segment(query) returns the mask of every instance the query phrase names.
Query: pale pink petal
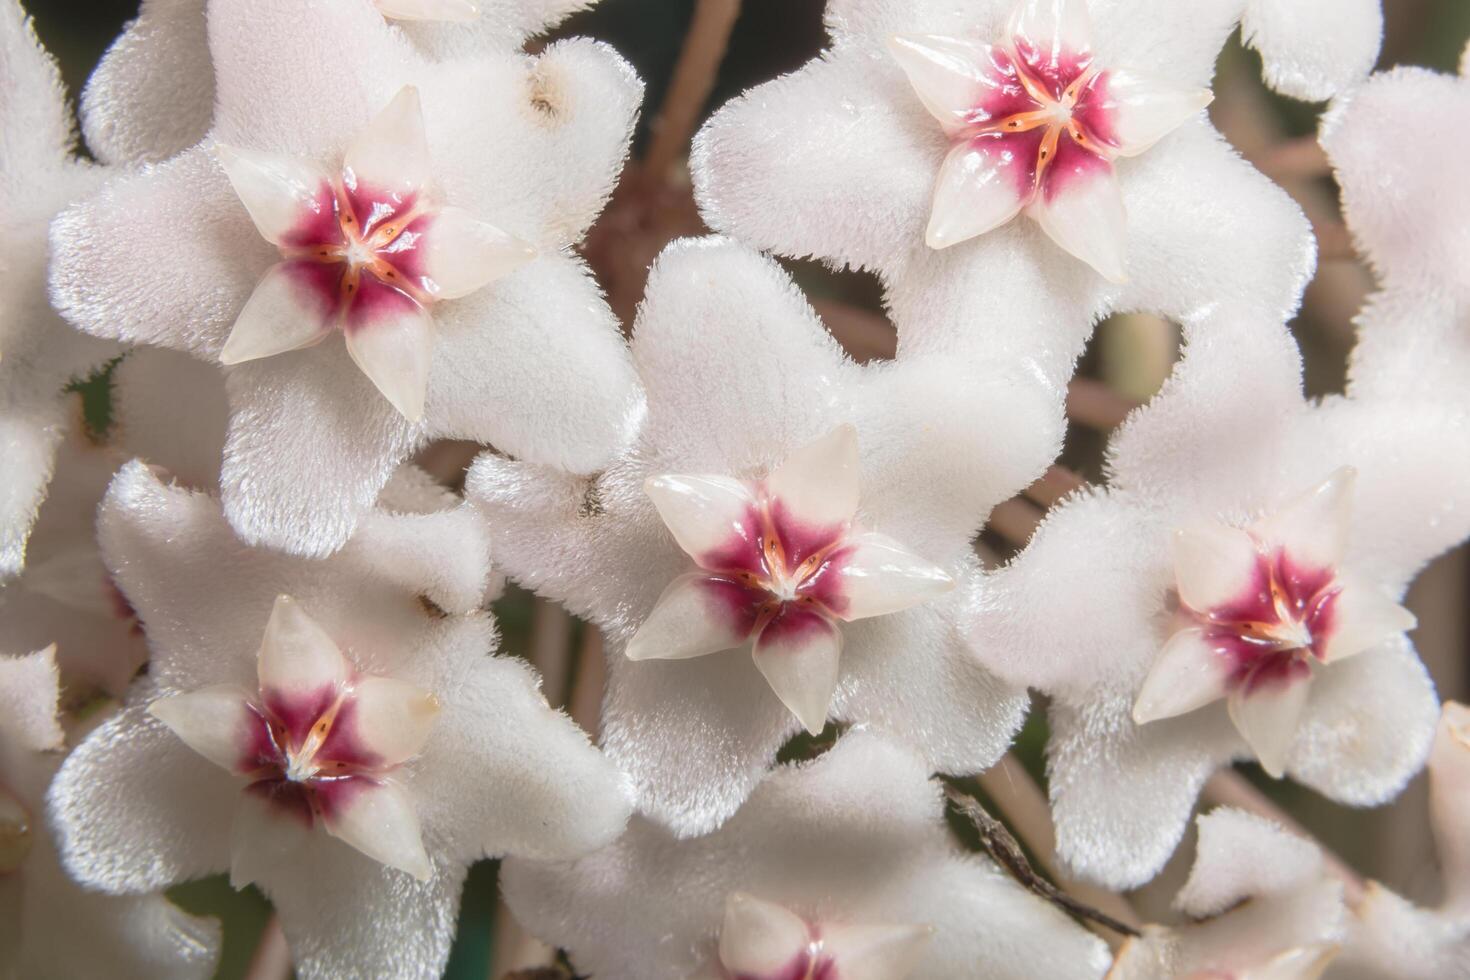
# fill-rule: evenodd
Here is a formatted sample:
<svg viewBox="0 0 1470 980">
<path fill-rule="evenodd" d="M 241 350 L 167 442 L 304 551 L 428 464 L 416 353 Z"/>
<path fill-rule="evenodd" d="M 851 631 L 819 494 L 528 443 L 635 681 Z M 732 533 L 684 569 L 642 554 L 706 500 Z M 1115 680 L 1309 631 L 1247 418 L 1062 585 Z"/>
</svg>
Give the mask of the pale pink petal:
<svg viewBox="0 0 1470 980">
<path fill-rule="evenodd" d="M 1005 78 L 986 70 L 994 64 L 995 55 L 991 46 L 980 42 L 936 35 L 903 34 L 892 37 L 887 46 L 904 71 L 922 103 L 952 136 L 961 132 L 972 122 L 975 111 Z"/>
<path fill-rule="evenodd" d="M 243 790 L 238 794 L 230 829 L 230 882 L 237 890 L 253 883 L 259 884 L 270 880 L 273 871 L 301 860 L 301 851 L 315 843 L 312 828 L 295 814 L 286 812 L 259 793 Z"/>
<path fill-rule="evenodd" d="M 1126 283 L 1126 214 L 1116 178 L 1111 170 L 1063 175 L 1057 172 L 1063 165 L 1060 156 L 1048 172 L 1049 189 L 1037 196 L 1028 209 L 1028 213 L 1057 245 L 1089 265 L 1105 278 L 1114 283 Z"/>
<path fill-rule="evenodd" d="M 537 250 L 528 243 L 486 222 L 479 220 L 463 209 L 447 207 L 436 213 L 424 237 L 423 253 L 426 275 L 433 281 L 436 299 L 452 299 L 462 297 L 504 276 L 536 256 Z"/>
<path fill-rule="evenodd" d="M 1176 530 L 1173 540 L 1173 549 L 1176 583 L 1182 603 L 1202 614 L 1218 607 L 1233 605 L 1251 596 L 1257 588 L 1261 557 L 1255 542 L 1244 530 L 1210 522 Z"/>
<path fill-rule="evenodd" d="M 367 186 L 379 191 L 403 195 L 415 194 L 430 181 L 431 169 L 420 98 L 416 86 L 404 86 L 356 137 L 347 150 L 343 165 L 344 177 L 351 187 Z"/>
<path fill-rule="evenodd" d="M 1289 501 L 1276 511 L 1255 525 L 1254 530 L 1260 539 L 1285 550 L 1294 563 L 1314 568 L 1332 568 L 1338 565 L 1346 549 L 1352 510 L 1356 472 L 1353 467 L 1345 466 L 1338 469 L 1317 487 Z"/>
<path fill-rule="evenodd" d="M 1024 154 L 1006 151 L 1015 137 L 996 135 L 985 135 L 959 143 L 948 152 L 940 168 L 934 189 L 932 207 L 925 238 L 930 248 L 943 249 L 987 232 L 1008 222 L 1019 213 L 1031 194 L 1030 172 Z"/>
<path fill-rule="evenodd" d="M 221 364 L 232 365 L 310 346 L 323 340 L 333 330 L 327 308 L 319 294 L 298 275 L 304 263 L 282 262 L 271 267 L 257 285 L 238 316 L 219 356 Z"/>
<path fill-rule="evenodd" d="M 187 693 L 160 698 L 150 703 L 148 710 L 192 749 L 216 764 L 230 771 L 238 771 L 251 746 L 252 727 L 259 724 L 258 717 L 250 706 L 251 693 L 236 685 L 220 684 Z"/>
<path fill-rule="evenodd" d="M 858 449 L 856 428 L 844 423 L 816 441 L 793 452 L 771 472 L 766 482 L 768 493 L 778 508 L 782 520 L 813 530 L 845 525 L 852 520 L 858 506 Z"/>
<path fill-rule="evenodd" d="M 761 547 L 761 531 L 756 518 L 756 501 L 748 486 L 741 481 L 719 476 L 660 475 L 646 479 L 644 488 L 664 522 L 681 548 L 697 561 L 711 553 L 725 554 L 737 545 L 740 550 L 758 554 Z"/>
<path fill-rule="evenodd" d="M 1170 637 L 1146 678 L 1133 707 L 1133 720 L 1139 725 L 1191 712 L 1225 696 L 1230 672 L 1230 660 L 1217 652 L 1208 641 L 1204 629 L 1187 627 Z"/>
<path fill-rule="evenodd" d="M 702 573 L 690 573 L 674 579 L 661 595 L 654 607 L 627 645 L 626 656 L 633 660 L 658 659 L 687 659 L 741 646 L 747 641 L 753 621 L 754 608 L 748 603 L 754 598 L 748 590 L 722 579 L 714 579 Z"/>
<path fill-rule="evenodd" d="M 1333 601 L 1330 631 L 1321 654 L 1325 662 L 1335 662 L 1368 650 L 1398 634 L 1412 630 L 1417 624 L 1417 619 L 1408 609 L 1393 600 L 1380 589 L 1365 583 L 1348 581 Z"/>
<path fill-rule="evenodd" d="M 1470 911 L 1470 708 L 1455 702 L 1445 702 L 1429 761 L 1429 787 L 1432 822 L 1445 888 L 1445 908 L 1452 914 L 1462 916 Z"/>
<path fill-rule="evenodd" d="M 434 343 L 433 321 L 421 305 L 405 297 L 376 312 L 370 321 L 349 327 L 345 332 L 347 350 L 353 361 L 400 414 L 410 422 L 419 422 L 423 416 Z"/>
<path fill-rule="evenodd" d="M 286 595 L 276 597 L 259 652 L 258 675 L 261 691 L 293 698 L 311 697 L 324 688 L 336 688 L 350 680 L 352 669 L 335 642 L 295 599 Z"/>
<path fill-rule="evenodd" d="M 1229 714 L 1237 729 L 1252 749 L 1263 770 L 1277 779 L 1283 775 L 1287 756 L 1295 737 L 1310 689 L 1309 681 L 1303 678 L 1263 684 L 1252 690 L 1242 688 L 1231 694 L 1228 700 Z"/>
<path fill-rule="evenodd" d="M 476 20 L 480 15 L 479 5 L 473 0 L 374 0 L 375 5 L 385 18 L 397 20 L 467 22 Z"/>
<path fill-rule="evenodd" d="M 793 609 L 788 609 L 765 627 L 756 640 L 753 652 L 754 662 L 778 698 L 797 718 L 810 734 L 819 734 L 825 725 L 832 696 L 837 683 L 842 637 L 837 627 L 818 614 Z"/>
<path fill-rule="evenodd" d="M 718 953 L 720 962 L 731 975 L 767 976 L 776 974 L 806 952 L 811 940 L 809 927 L 803 919 L 781 905 L 765 901 L 743 892 L 733 892 L 726 901 L 723 922 L 719 936 Z"/>
<path fill-rule="evenodd" d="M 1035 59 L 1044 63 L 1054 63 L 1061 60 L 1064 54 L 1079 54 L 1090 50 L 1091 27 L 1086 0 L 1020 0 L 1010 20 L 1008 32 L 1015 40 L 1024 58 L 1028 53 L 1028 49 L 1036 51 Z"/>
<path fill-rule="evenodd" d="M 351 701 L 353 708 L 348 736 L 354 745 L 378 757 L 378 765 L 385 767 L 397 765 L 418 754 L 430 735 L 440 711 L 440 703 L 435 695 L 412 684 L 397 679 L 377 676 L 365 676 L 355 684 Z"/>
<path fill-rule="evenodd" d="M 1121 156 L 1132 156 L 1142 153 L 1211 103 L 1214 94 L 1209 90 L 1176 85 L 1166 79 L 1131 69 L 1109 69 L 1090 90 L 1100 101 L 1098 107 L 1107 121 L 1094 132 L 1113 146 Z M 1085 120 L 1091 126 L 1093 120 L 1089 117 Z"/>
<path fill-rule="evenodd" d="M 327 184 L 326 174 L 314 164 L 284 155 L 217 144 L 215 149 L 222 168 L 261 235 L 273 244 L 280 244 L 284 236 L 304 219 L 330 208 L 332 198 L 322 193 Z"/>
<path fill-rule="evenodd" d="M 823 951 L 834 958 L 841 980 L 903 980 L 913 975 L 935 931 L 933 927 L 926 925 L 890 925 L 849 923 L 827 926 L 822 929 Z"/>
<path fill-rule="evenodd" d="M 390 780 L 375 785 L 361 781 L 344 796 L 323 819 L 329 833 L 380 863 L 406 872 L 419 881 L 426 881 L 432 873 L 432 867 L 423 846 L 418 817 L 411 798 L 403 788 Z"/>
<path fill-rule="evenodd" d="M 875 532 L 866 532 L 849 539 L 836 572 L 846 604 L 838 613 L 843 620 L 850 621 L 893 613 L 930 600 L 951 590 L 956 582 L 944 569 L 918 556 L 893 539 Z"/>
</svg>

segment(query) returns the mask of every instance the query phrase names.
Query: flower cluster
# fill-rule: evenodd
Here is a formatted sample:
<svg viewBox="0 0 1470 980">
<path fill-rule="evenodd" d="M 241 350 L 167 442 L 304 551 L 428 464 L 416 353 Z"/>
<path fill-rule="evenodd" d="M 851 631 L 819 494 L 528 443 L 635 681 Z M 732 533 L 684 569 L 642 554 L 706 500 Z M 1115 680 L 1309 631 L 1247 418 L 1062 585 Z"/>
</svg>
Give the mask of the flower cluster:
<svg viewBox="0 0 1470 980">
<path fill-rule="evenodd" d="M 1470 538 L 1470 204 L 1453 114 L 1470 118 L 1467 80 L 1409 68 L 1370 76 L 1383 30 L 1377 0 L 827 0 L 823 53 L 719 107 L 691 142 L 688 192 L 712 235 L 668 242 L 650 266 L 635 318 L 619 323 L 586 239 L 606 204 L 617 222 L 644 83 L 612 47 L 579 36 L 530 44 L 591 0 L 147 0 L 81 93 L 82 155 L 64 90 L 17 0 L 0 0 L 0 447 L 0 976 L 207 977 L 219 959 L 221 928 L 173 906 L 164 890 L 215 873 L 270 899 L 300 977 L 437 978 L 448 961 L 468 868 L 494 857 L 510 913 L 581 973 L 609 980 L 892 980 L 930 978 L 1318 977 L 1330 968 L 1425 979 L 1470 973 L 1470 717 L 1438 694 L 1414 647 L 1406 591 L 1427 563 Z M 1237 29 L 1281 94 L 1330 102 L 1320 129 L 1351 234 L 1380 282 L 1358 319 L 1346 390 L 1309 398 L 1290 321 L 1318 264 L 1313 225 L 1290 195 L 1237 153 L 1207 114 L 1216 57 Z M 1238 762 L 1354 807 L 1387 804 L 1426 766 L 1446 896 L 1432 911 L 1352 874 L 1293 828 L 1228 806 L 1202 815 L 1176 922 L 1141 925 L 1116 894 L 1154 880 L 1185 838 L 1205 783 Z M 1005 502 L 1059 473 L 1068 386 L 1100 318 L 1143 311 L 1178 322 L 1184 349 L 1162 389 L 1110 433 L 1102 481 L 1072 485 L 1003 565 L 977 539 Z M 492 611 L 506 577 L 586 621 L 592 658 L 576 681 L 602 708 L 570 716 L 551 704 L 535 667 L 503 651 Z M 989 788 L 1029 715 L 1046 734 L 1047 824 L 1027 840 L 1047 882 L 996 820 L 961 835 L 945 798 Z M 853 360 L 782 258 L 876 273 L 898 339 L 894 358 Z M 86 426 L 72 384 L 106 370 L 111 423 L 104 433 Z M 1443 135 L 1442 160 L 1403 153 L 1398 134 L 1412 126 Z M 1060 893 L 1110 898 L 1123 920 Z M 473 450 L 436 470 L 433 451 Z"/>
</svg>

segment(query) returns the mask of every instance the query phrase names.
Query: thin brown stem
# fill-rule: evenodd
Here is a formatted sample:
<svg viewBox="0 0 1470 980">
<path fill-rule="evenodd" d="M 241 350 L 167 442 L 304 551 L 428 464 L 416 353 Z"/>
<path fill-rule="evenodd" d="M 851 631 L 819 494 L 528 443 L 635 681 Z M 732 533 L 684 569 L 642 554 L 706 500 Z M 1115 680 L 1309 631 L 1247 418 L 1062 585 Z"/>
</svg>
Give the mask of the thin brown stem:
<svg viewBox="0 0 1470 980">
<path fill-rule="evenodd" d="M 1078 473 L 1064 466 L 1052 465 L 1043 476 L 1024 491 L 1025 497 L 1044 508 L 1049 508 L 1065 496 L 1086 487 L 1086 482 Z"/>
<path fill-rule="evenodd" d="M 1325 151 L 1314 135 L 1289 139 L 1277 143 L 1262 151 L 1258 160 L 1258 168 L 1267 176 L 1278 182 L 1295 179 L 1320 177 L 1328 175 L 1332 170 Z"/>
<path fill-rule="evenodd" d="M 989 515 L 988 526 L 1008 542 L 1018 547 L 1024 546 L 1040 523 L 1044 515 L 1044 510 L 1023 497 L 1015 497 L 997 504 Z"/>
<path fill-rule="evenodd" d="M 1090 927 L 1099 926 L 1118 936 L 1133 937 L 1141 935 L 1136 928 L 1066 893 L 1033 869 L 1021 847 L 1003 823 L 991 816 L 973 797 L 946 786 L 945 793 L 950 802 L 975 828 L 985 851 L 1023 886 L 1035 894 L 1087 923 Z"/>
<path fill-rule="evenodd" d="M 702 111 L 710 95 L 734 25 L 740 10 L 740 0 L 698 0 L 666 97 L 650 127 L 651 142 L 641 164 L 640 172 L 645 182 L 660 183 L 667 180 L 675 162 L 685 156 Z"/>
<path fill-rule="evenodd" d="M 600 724 L 601 704 L 606 673 L 601 632 L 589 623 L 584 629 L 577 657 L 576 674 L 572 692 L 568 701 L 568 713 L 589 734 L 596 734 Z"/>
<path fill-rule="evenodd" d="M 1359 905 L 1365 894 L 1366 884 L 1362 876 L 1345 861 L 1322 844 L 1293 817 L 1233 769 L 1227 769 L 1219 772 L 1206 783 L 1202 793 L 1203 800 L 1215 805 L 1234 807 L 1272 820 L 1291 832 L 1316 843 L 1322 853 L 1326 869 L 1343 882 L 1346 898 L 1350 906 Z"/>
<path fill-rule="evenodd" d="M 285 980 L 291 975 L 292 967 L 290 952 L 278 917 L 273 914 L 264 928 L 246 971 L 246 980 Z"/>
<path fill-rule="evenodd" d="M 1105 431 L 1116 428 L 1139 403 L 1118 393 L 1105 383 L 1094 379 L 1078 378 L 1069 382 L 1066 400 L 1066 411 L 1069 418 L 1083 425 Z"/>
</svg>

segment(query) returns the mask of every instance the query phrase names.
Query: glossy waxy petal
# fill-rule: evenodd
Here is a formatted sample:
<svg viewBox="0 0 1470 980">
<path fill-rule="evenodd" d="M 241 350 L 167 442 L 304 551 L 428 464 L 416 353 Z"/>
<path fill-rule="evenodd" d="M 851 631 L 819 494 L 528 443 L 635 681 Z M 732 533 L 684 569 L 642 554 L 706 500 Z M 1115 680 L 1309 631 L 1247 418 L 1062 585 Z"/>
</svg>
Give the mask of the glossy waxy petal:
<svg viewBox="0 0 1470 980">
<path fill-rule="evenodd" d="M 1309 682 L 1303 678 L 1268 684 L 1251 689 L 1243 688 L 1233 693 L 1227 701 L 1231 719 L 1256 756 L 1262 768 L 1271 776 L 1279 778 L 1284 774 L 1288 754 L 1294 741 L 1310 690 Z"/>
<path fill-rule="evenodd" d="M 281 244 L 292 230 L 305 221 L 331 215 L 332 196 L 322 193 L 327 184 L 327 175 L 319 166 L 286 155 L 219 144 L 214 150 L 226 175 L 261 235 L 273 244 Z"/>
<path fill-rule="evenodd" d="M 985 233 L 1010 221 L 1019 213 L 1031 195 L 1031 168 L 1034 164 L 1034 154 L 1029 162 L 1024 152 L 1011 152 L 1011 145 L 1019 138 L 993 134 L 979 136 L 959 143 L 948 152 L 940 168 L 933 194 L 933 201 L 924 239 L 931 248 L 943 249 Z"/>
<path fill-rule="evenodd" d="M 1289 501 L 1255 526 L 1255 533 L 1260 539 L 1283 549 L 1295 563 L 1314 568 L 1332 568 L 1340 563 L 1346 550 L 1352 512 L 1353 487 L 1356 477 L 1355 469 L 1346 466 L 1338 469 L 1317 487 Z"/>
<path fill-rule="evenodd" d="M 436 299 L 455 299 L 469 294 L 507 275 L 536 256 L 537 250 L 528 243 L 486 222 L 479 220 L 463 209 L 447 207 L 437 211 L 425 235 L 423 247 L 425 275 L 434 283 Z"/>
<path fill-rule="evenodd" d="M 259 726 L 258 717 L 250 706 L 252 693 L 235 685 L 222 684 L 207 687 L 192 692 L 160 698 L 149 705 L 149 713 L 161 721 L 191 748 L 212 762 L 232 772 L 239 770 L 250 749 L 253 730 Z"/>
<path fill-rule="evenodd" d="M 256 286 L 237 318 L 220 354 L 221 363 L 231 365 L 267 357 L 313 345 L 325 339 L 332 332 L 331 310 L 313 280 L 302 274 L 312 272 L 313 264 L 286 260 L 272 266 Z"/>
<path fill-rule="evenodd" d="M 472 0 L 374 0 L 375 5 L 385 18 L 397 20 L 419 21 L 470 22 L 480 17 L 480 5 Z"/>
<path fill-rule="evenodd" d="M 325 690 L 335 690 L 350 681 L 353 670 L 334 640 L 295 599 L 287 595 L 279 595 L 274 602 L 260 648 L 257 668 L 261 691 L 268 696 L 277 694 L 285 699 L 313 701 Z"/>
<path fill-rule="evenodd" d="M 1415 627 L 1418 620 L 1408 609 L 1393 600 L 1379 588 L 1360 582 L 1348 581 L 1332 601 L 1330 627 L 1322 652 L 1325 661 L 1334 662 L 1363 652 Z"/>
<path fill-rule="evenodd" d="M 428 880 L 433 870 L 422 841 L 419 820 L 411 797 L 403 787 L 390 780 L 375 784 L 361 781 L 361 785 L 345 793 L 324 816 L 324 824 L 329 833 L 382 864 L 404 871 L 420 881 Z"/>
<path fill-rule="evenodd" d="M 361 131 L 348 148 L 343 163 L 344 178 L 351 188 L 376 190 L 398 195 L 410 195 L 421 191 L 430 181 L 431 169 L 419 92 L 414 86 L 404 86 L 389 104 Z"/>
<path fill-rule="evenodd" d="M 1180 630 L 1170 637 L 1147 676 L 1134 704 L 1132 716 L 1138 725 L 1191 712 L 1226 696 L 1231 664 L 1228 659 L 1216 650 L 1203 629 L 1192 627 Z"/>
<path fill-rule="evenodd" d="M 819 734 L 825 725 L 832 696 L 837 682 L 842 641 L 841 632 L 835 625 L 816 613 L 793 609 L 788 605 L 785 611 L 763 629 L 756 639 L 753 654 L 756 665 L 776 695 L 811 734 Z"/>
<path fill-rule="evenodd" d="M 894 924 L 840 923 L 823 927 L 823 953 L 832 957 L 838 966 L 838 973 L 843 980 L 903 980 L 913 976 L 935 931 L 928 925 Z"/>
<path fill-rule="evenodd" d="M 347 350 L 353 361 L 396 410 L 410 422 L 419 422 L 424 415 L 434 343 L 433 322 L 426 310 L 414 300 L 394 290 L 380 287 L 382 294 L 378 305 L 364 322 L 350 326 L 345 332 Z"/>
<path fill-rule="evenodd" d="M 904 71 L 922 103 L 950 134 L 958 134 L 971 124 L 975 109 L 983 102 L 985 94 L 1004 82 L 999 73 L 991 70 L 995 57 L 991 46 L 980 42 L 938 35 L 905 35 L 891 37 L 888 48 Z"/>
<path fill-rule="evenodd" d="M 1135 156 L 1146 151 L 1162 138 L 1209 105 L 1213 98 L 1211 90 L 1185 87 L 1145 72 L 1127 68 L 1108 69 L 1099 84 L 1100 112 L 1106 116 L 1106 132 L 1100 134 L 1123 156 Z"/>
<path fill-rule="evenodd" d="M 954 588 L 955 581 L 945 570 L 910 551 L 896 540 L 875 532 L 865 532 L 850 538 L 844 544 L 836 569 L 840 591 L 845 603 L 838 612 L 843 621 L 851 621 L 898 612 L 940 596 Z"/>
<path fill-rule="evenodd" d="M 793 452 L 772 471 L 766 482 L 767 492 L 782 521 L 815 530 L 844 525 L 851 521 L 857 509 L 859 492 L 858 477 L 859 458 L 856 428 L 843 424 L 820 439 Z"/>
<path fill-rule="evenodd" d="M 659 475 L 645 481 L 644 488 L 663 521 L 681 548 L 704 567 L 721 568 L 727 556 L 739 555 L 734 567 L 746 567 L 758 560 L 762 545 L 755 498 L 747 484 L 727 477 L 710 476 Z"/>
<path fill-rule="evenodd" d="M 371 754 L 375 766 L 385 768 L 401 764 L 419 753 L 430 736 L 440 712 L 440 703 L 435 695 L 413 684 L 394 678 L 370 675 L 361 678 L 354 684 L 350 702 L 352 706 L 350 738 L 354 748 Z M 333 746 L 330 740 L 323 748 L 323 754 L 331 759 Z M 333 738 L 338 735 L 334 727 Z"/>
<path fill-rule="evenodd" d="M 1108 281 L 1116 283 L 1126 282 L 1126 214 L 1116 178 L 1109 169 L 1071 176 L 1061 188 L 1038 195 L 1027 211 L 1058 246 L 1089 265 Z M 1048 174 L 1049 180 L 1055 180 L 1058 169 L 1064 165 L 1059 160 Z"/>
<path fill-rule="evenodd" d="M 1182 604 L 1199 613 L 1207 614 L 1218 608 L 1244 604 L 1262 583 L 1258 582 L 1261 557 L 1255 541 L 1243 530 L 1211 522 L 1178 529 L 1173 537 L 1175 579 Z"/>
<path fill-rule="evenodd" d="M 774 976 L 806 956 L 811 940 L 809 927 L 802 918 L 783 906 L 757 898 L 747 893 L 735 892 L 726 900 L 723 923 L 719 935 L 718 952 L 720 963 L 731 975 Z"/>
<path fill-rule="evenodd" d="M 755 604 L 766 597 L 730 581 L 695 572 L 675 578 L 661 595 L 652 610 L 627 645 L 626 656 L 633 660 L 658 659 L 683 659 L 702 656 L 740 646 L 748 640 L 754 622 Z"/>
</svg>

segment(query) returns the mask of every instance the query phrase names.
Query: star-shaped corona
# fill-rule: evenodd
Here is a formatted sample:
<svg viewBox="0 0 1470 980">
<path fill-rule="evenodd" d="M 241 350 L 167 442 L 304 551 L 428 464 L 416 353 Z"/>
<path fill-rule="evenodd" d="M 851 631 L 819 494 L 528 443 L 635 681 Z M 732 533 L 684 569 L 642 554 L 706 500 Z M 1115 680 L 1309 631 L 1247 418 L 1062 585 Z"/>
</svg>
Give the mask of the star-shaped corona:
<svg viewBox="0 0 1470 980">
<path fill-rule="evenodd" d="M 479 4 L 473 0 L 374 0 L 374 5 L 386 19 L 410 21 L 437 21 L 466 22 L 476 20 L 480 15 Z"/>
<path fill-rule="evenodd" d="M 933 249 L 949 247 L 999 227 L 1024 211 L 1061 247 L 1115 282 L 1126 280 L 1126 215 L 1112 164 L 1115 159 L 1140 154 L 1207 105 L 1213 97 L 1209 90 L 1178 86 L 1138 70 L 1100 64 L 1091 51 L 1089 18 L 1085 0 L 1023 0 L 1011 16 L 1005 39 L 993 45 L 973 39 L 933 35 L 898 35 L 889 45 L 926 109 L 938 120 L 952 144 L 937 177 L 926 241 Z"/>
<path fill-rule="evenodd" d="M 861 531 L 853 525 L 858 505 L 858 448 L 855 428 L 845 424 L 809 446 L 795 452 L 763 480 L 749 482 L 722 476 L 661 475 L 646 480 L 645 489 L 676 541 L 699 568 L 672 581 L 626 648 L 629 659 L 683 659 L 738 647 L 752 639 L 754 661 L 778 697 L 812 734 L 822 730 L 837 680 L 842 638 L 839 623 L 897 612 L 946 592 L 955 585 L 950 575 L 882 534 Z"/>
<path fill-rule="evenodd" d="M 1185 714 L 1225 697 L 1233 722 L 1268 774 L 1281 777 L 1315 670 L 1362 652 L 1414 627 L 1414 616 L 1380 590 L 1358 580 L 1341 567 L 1351 518 L 1354 470 L 1344 466 L 1316 488 L 1247 528 L 1207 523 L 1175 532 L 1174 550 L 1180 627 L 1172 634 L 1147 677 L 1135 703 L 1134 718 L 1140 724 Z"/>
<path fill-rule="evenodd" d="M 393 405 L 411 422 L 422 419 L 433 347 L 432 304 L 465 296 L 504 276 L 536 254 L 532 246 L 460 209 L 441 205 L 430 185 L 431 168 L 418 92 L 411 86 L 403 88 L 347 149 L 340 171 L 331 175 L 311 161 L 220 145 L 217 153 L 229 179 L 262 236 L 280 249 L 281 260 L 267 271 L 239 315 L 220 355 L 227 366 L 315 345 L 340 328 L 353 361 Z"/>
<path fill-rule="evenodd" d="M 413 802 L 396 772 L 422 749 L 440 707 L 434 694 L 393 678 L 358 673 L 327 632 L 289 596 L 280 596 L 273 607 L 258 658 L 258 690 L 225 684 L 155 700 L 149 711 L 201 755 L 241 777 L 245 784 L 234 829 L 234 849 L 268 847 L 265 837 L 286 831 L 283 822 L 321 829 L 373 859 L 425 881 L 431 873 Z"/>
<path fill-rule="evenodd" d="M 934 929 L 926 925 L 895 925 L 860 923 L 812 924 L 786 907 L 738 891 L 728 897 L 717 949 L 722 980 L 902 980 L 912 974 Z"/>
</svg>

